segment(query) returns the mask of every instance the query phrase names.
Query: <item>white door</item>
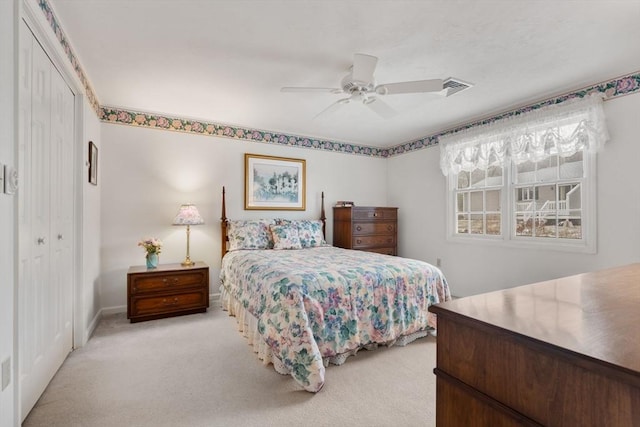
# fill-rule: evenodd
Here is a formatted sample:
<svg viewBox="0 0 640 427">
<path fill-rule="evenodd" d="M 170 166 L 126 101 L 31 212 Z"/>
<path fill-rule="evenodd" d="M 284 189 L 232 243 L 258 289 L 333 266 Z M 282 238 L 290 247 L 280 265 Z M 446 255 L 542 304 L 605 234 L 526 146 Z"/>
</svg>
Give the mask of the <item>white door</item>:
<svg viewBox="0 0 640 427">
<path fill-rule="evenodd" d="M 43 50 L 24 23 L 20 27 L 19 100 L 20 117 L 19 144 L 20 187 L 19 194 L 19 296 L 18 347 L 20 376 L 19 380 L 21 419 L 25 418 L 72 348 L 72 298 L 71 285 L 72 251 L 70 231 L 66 231 L 72 221 L 72 178 L 66 175 L 72 174 L 73 129 L 73 96 Z"/>
</svg>

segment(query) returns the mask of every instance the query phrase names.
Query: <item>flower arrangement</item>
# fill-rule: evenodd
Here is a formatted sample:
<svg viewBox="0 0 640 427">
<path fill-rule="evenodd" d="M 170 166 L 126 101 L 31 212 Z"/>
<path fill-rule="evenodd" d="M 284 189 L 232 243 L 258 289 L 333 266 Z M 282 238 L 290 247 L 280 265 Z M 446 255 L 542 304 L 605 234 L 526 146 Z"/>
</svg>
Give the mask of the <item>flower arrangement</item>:
<svg viewBox="0 0 640 427">
<path fill-rule="evenodd" d="M 144 248 L 147 254 L 161 254 L 162 243 L 159 239 L 153 238 L 146 238 L 138 242 L 138 246 L 140 246 Z"/>
</svg>

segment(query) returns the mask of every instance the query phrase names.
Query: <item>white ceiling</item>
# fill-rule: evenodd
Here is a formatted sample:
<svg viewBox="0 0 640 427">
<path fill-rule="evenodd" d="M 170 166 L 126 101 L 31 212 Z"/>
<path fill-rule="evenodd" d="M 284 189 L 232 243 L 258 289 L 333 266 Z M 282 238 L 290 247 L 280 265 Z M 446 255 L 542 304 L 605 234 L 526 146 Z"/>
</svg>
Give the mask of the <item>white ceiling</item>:
<svg viewBox="0 0 640 427">
<path fill-rule="evenodd" d="M 422 1 L 204 0 L 49 0 L 93 86 L 101 105 L 151 112 L 378 147 L 389 147 L 433 134 L 470 121 L 525 104 L 640 70 L 640 0 L 508 0 Z M 324 93 L 280 93 L 281 86 L 310 86 L 339 87 L 356 51 L 379 57 L 375 76 L 378 83 L 452 77 L 475 83 L 474 87 L 445 99 L 431 94 L 388 95 L 383 99 L 399 112 L 393 119 L 384 120 L 360 104 L 350 104 L 334 114 L 313 120 L 315 115 L 344 95 Z"/>
</svg>

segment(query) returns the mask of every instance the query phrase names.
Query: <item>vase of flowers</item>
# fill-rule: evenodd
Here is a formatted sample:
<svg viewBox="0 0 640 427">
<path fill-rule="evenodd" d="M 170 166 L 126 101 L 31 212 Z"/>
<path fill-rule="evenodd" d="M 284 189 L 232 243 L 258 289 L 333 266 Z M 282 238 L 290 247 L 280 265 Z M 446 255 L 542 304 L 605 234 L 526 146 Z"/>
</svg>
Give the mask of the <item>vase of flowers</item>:
<svg viewBox="0 0 640 427">
<path fill-rule="evenodd" d="M 159 259 L 159 255 L 161 251 L 162 246 L 162 242 L 155 238 L 146 238 L 138 242 L 138 246 L 144 247 L 146 254 L 146 264 L 147 268 L 152 269 L 158 266 Z"/>
</svg>

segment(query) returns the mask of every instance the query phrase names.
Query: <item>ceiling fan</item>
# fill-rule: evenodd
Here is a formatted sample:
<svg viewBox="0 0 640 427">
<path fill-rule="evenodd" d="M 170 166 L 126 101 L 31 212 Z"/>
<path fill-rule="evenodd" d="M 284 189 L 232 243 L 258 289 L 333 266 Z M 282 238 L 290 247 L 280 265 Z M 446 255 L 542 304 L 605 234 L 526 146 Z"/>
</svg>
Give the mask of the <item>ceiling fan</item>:
<svg viewBox="0 0 640 427">
<path fill-rule="evenodd" d="M 437 93 L 443 96 L 449 96 L 473 85 L 457 79 L 449 78 L 445 80 L 437 79 L 410 81 L 381 84 L 376 84 L 374 74 L 378 58 L 371 55 L 356 53 L 349 74 L 342 79 L 340 88 L 310 87 L 282 87 L 280 92 L 307 92 L 341 94 L 346 94 L 350 96 L 338 100 L 319 113 L 315 117 L 334 112 L 350 102 L 361 102 L 383 118 L 390 118 L 397 114 L 395 110 L 385 102 L 381 100 L 379 96 L 414 93 L 423 93 L 428 92 Z"/>
</svg>

